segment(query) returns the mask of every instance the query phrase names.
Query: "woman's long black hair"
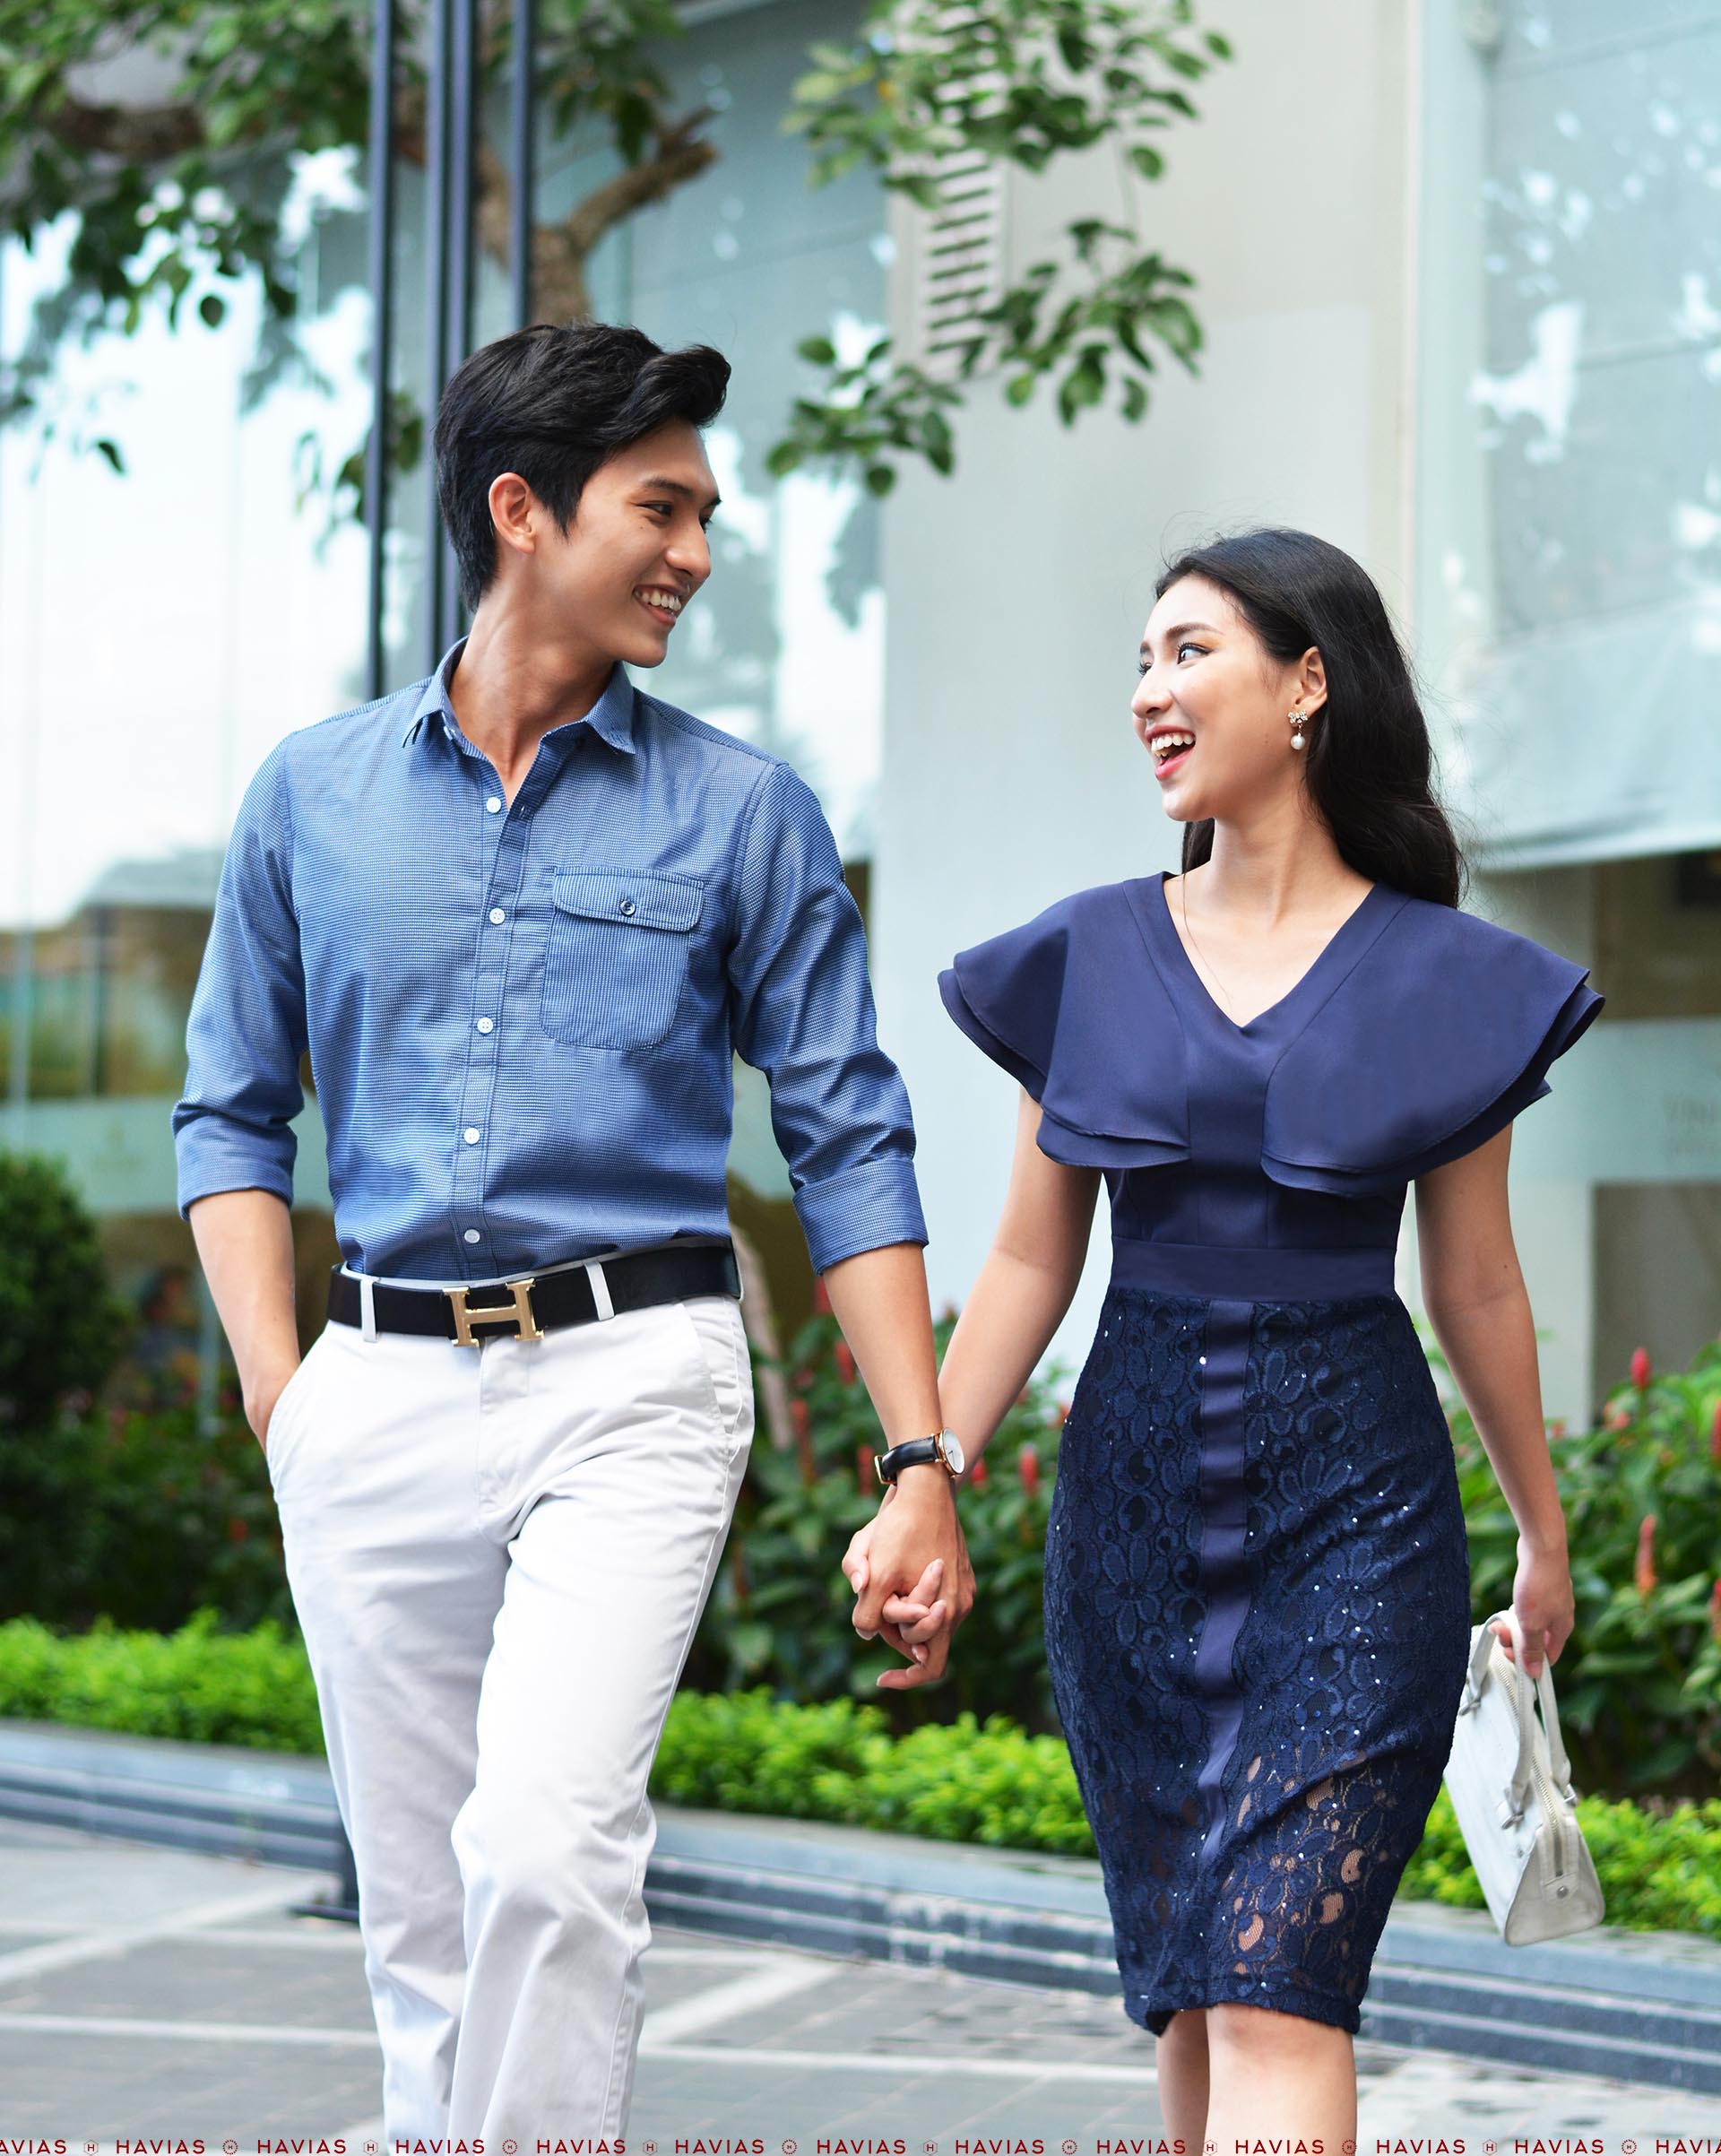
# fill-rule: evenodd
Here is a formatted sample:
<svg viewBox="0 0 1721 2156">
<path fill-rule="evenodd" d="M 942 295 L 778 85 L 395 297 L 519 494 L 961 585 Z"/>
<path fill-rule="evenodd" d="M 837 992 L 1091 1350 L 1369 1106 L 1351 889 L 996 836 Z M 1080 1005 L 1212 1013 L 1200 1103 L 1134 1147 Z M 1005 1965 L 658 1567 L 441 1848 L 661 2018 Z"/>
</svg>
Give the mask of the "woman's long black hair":
<svg viewBox="0 0 1721 2156">
<path fill-rule="evenodd" d="M 1266 527 L 1227 537 L 1181 553 L 1158 578 L 1156 598 L 1186 576 L 1204 577 L 1227 593 L 1271 656 L 1288 664 L 1317 647 L 1325 664 L 1328 698 L 1307 728 L 1306 779 L 1312 803 L 1329 827 L 1342 858 L 1360 874 L 1414 896 L 1456 907 L 1461 896 L 1466 867 L 1455 834 L 1431 789 L 1431 749 L 1425 721 L 1404 654 L 1376 586 L 1363 569 L 1343 550 L 1301 530 Z M 1213 820 L 1206 818 L 1185 827 L 1181 864 L 1185 870 L 1206 862 L 1212 852 Z"/>
</svg>

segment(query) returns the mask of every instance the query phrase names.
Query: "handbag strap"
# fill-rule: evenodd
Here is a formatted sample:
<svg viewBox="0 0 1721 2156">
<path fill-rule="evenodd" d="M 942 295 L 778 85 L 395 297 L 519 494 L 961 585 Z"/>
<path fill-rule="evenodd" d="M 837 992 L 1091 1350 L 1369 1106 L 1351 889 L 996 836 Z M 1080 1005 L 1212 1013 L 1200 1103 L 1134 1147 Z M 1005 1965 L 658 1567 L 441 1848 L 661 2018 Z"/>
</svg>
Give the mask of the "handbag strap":
<svg viewBox="0 0 1721 2156">
<path fill-rule="evenodd" d="M 1565 1795 L 1570 1789 L 1570 1763 L 1561 1736 L 1550 1666 L 1544 1659 L 1543 1670 L 1536 1682 L 1536 1692 L 1550 1751 L 1552 1776 L 1556 1787 Z"/>
<path fill-rule="evenodd" d="M 1550 1668 L 1544 1658 L 1543 1670 L 1534 1683 L 1526 1677 L 1515 1660 L 1509 1660 L 1501 1649 L 1499 1665 L 1509 1681 L 1518 1723 L 1518 1754 L 1510 1786 L 1513 1806 L 1520 1811 L 1527 1797 L 1536 1752 L 1535 1707 L 1539 1701 L 1551 1779 L 1563 1795 L 1570 1789 L 1570 1762 L 1560 1728 Z M 1479 1696 L 1492 1663 L 1493 1652 L 1500 1644 L 1492 1628 L 1497 1622 L 1510 1623 L 1510 1611 L 1501 1611 L 1488 1618 L 1478 1629 L 1472 1649 L 1468 1676 L 1470 1702 Z"/>
</svg>

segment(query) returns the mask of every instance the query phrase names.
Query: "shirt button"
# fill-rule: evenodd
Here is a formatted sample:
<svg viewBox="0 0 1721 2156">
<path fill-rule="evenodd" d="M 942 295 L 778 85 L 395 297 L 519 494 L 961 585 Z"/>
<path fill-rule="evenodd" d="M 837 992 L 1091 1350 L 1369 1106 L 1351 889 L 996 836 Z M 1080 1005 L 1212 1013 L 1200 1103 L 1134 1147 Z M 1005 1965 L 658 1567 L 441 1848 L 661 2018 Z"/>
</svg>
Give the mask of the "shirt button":
<svg viewBox="0 0 1721 2156">
<path fill-rule="evenodd" d="M 464 1141 L 470 1145 L 477 1144 L 480 1138 L 480 1130 L 476 1127 L 467 1127 L 463 1133 Z"/>
<path fill-rule="evenodd" d="M 498 797 L 492 796 L 487 799 L 485 804 L 487 810 L 491 813 L 497 813 L 501 810 L 503 804 Z"/>
<path fill-rule="evenodd" d="M 476 1022 L 477 1029 L 482 1034 L 489 1034 L 494 1029 L 494 1020 L 489 1017 L 482 1017 Z"/>
<path fill-rule="evenodd" d="M 493 924 L 501 924 L 505 922 L 506 917 L 505 910 L 499 907 L 493 907 L 489 913 L 489 920 Z"/>
<path fill-rule="evenodd" d="M 637 910 L 636 902 L 630 897 L 625 897 L 619 903 L 618 910 L 624 916 L 632 917 Z"/>
<path fill-rule="evenodd" d="M 463 1240 L 470 1244 L 475 1244 L 481 1240 L 480 1230 L 472 1229 L 464 1230 Z"/>
</svg>

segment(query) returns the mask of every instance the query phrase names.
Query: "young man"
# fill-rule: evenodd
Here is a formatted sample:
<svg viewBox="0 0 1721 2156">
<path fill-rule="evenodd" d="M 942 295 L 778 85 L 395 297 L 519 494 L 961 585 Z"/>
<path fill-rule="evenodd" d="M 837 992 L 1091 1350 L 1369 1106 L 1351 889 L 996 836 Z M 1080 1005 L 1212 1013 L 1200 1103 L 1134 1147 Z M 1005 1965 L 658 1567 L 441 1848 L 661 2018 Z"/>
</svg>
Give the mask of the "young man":
<svg viewBox="0 0 1721 2156">
<path fill-rule="evenodd" d="M 891 1442 L 913 1444 L 882 1516 L 857 1623 L 904 1653 L 896 1685 L 938 1676 L 973 1589 L 943 1458 L 908 1099 L 876 1039 L 861 929 L 816 798 L 787 766 L 635 689 L 618 662 L 653 667 L 711 567 L 705 526 L 718 499 L 698 432 L 722 407 L 729 366 L 706 347 L 669 354 L 628 328 L 538 326 L 480 351 L 448 385 L 437 426 L 439 493 L 474 623 L 428 680 L 287 737 L 257 773 L 237 818 L 189 1027 L 190 1078 L 175 1116 L 181 1191 L 277 1494 L 289 1576 L 317 1683 L 333 1780 L 357 1862 L 368 1978 L 385 2056 L 385 2131 L 398 2138 L 615 2134 L 626 2124 L 639 2027 L 650 1762 L 719 1557 L 752 1431 L 752 1394 L 723 1191 L 734 1050 L 765 1070 L 808 1244 Z M 342 1248 L 325 1329 L 298 1362 L 289 1218 L 300 1053 L 310 1048 Z"/>
</svg>

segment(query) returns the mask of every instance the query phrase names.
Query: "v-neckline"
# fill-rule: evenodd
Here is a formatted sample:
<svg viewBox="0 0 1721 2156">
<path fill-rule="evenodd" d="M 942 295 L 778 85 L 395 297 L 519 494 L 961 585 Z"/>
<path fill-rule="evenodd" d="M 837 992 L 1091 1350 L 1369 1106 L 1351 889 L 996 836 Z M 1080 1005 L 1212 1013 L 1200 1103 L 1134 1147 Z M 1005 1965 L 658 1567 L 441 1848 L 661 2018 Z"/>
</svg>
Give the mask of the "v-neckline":
<svg viewBox="0 0 1721 2156">
<path fill-rule="evenodd" d="M 1156 913 L 1176 958 L 1212 1016 L 1235 1035 L 1246 1038 L 1253 1036 L 1270 1021 L 1284 1017 L 1310 992 L 1343 948 L 1353 938 L 1364 916 L 1370 913 L 1388 888 L 1382 883 L 1372 884 L 1359 903 L 1333 932 L 1308 967 L 1286 992 L 1246 1022 L 1239 1023 L 1222 1009 L 1196 966 L 1178 929 L 1170 901 L 1169 884 L 1173 872 L 1163 870 L 1155 881 L 1160 902 Z"/>
</svg>

